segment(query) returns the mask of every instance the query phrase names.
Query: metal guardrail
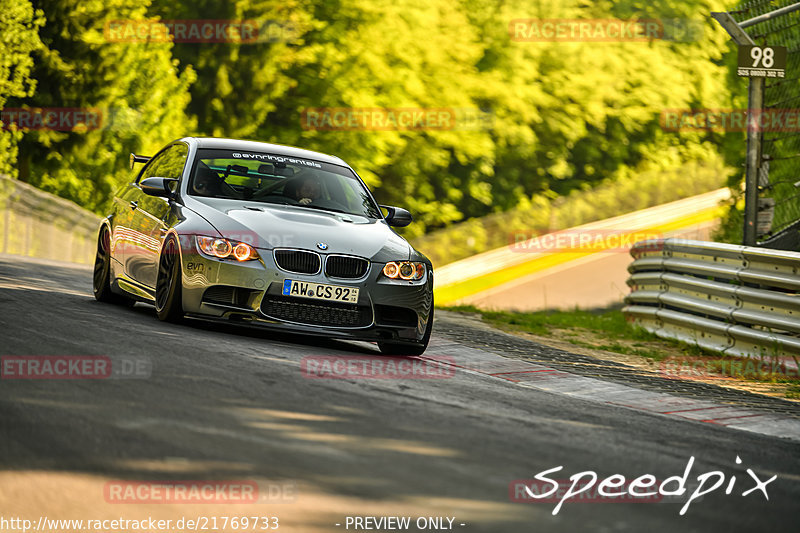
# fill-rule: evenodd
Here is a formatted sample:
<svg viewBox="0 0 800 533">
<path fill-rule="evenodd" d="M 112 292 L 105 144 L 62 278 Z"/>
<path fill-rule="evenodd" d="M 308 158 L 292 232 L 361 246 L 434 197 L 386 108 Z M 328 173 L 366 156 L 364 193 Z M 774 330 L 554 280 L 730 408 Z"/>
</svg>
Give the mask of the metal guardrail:
<svg viewBox="0 0 800 533">
<path fill-rule="evenodd" d="M 711 350 L 738 356 L 796 357 L 800 354 L 800 253 L 718 243 L 677 239 L 659 239 L 638 242 L 631 250 L 634 261 L 629 265 L 631 293 L 626 297 L 623 311 L 629 320 L 661 337 L 675 339 Z"/>
</svg>

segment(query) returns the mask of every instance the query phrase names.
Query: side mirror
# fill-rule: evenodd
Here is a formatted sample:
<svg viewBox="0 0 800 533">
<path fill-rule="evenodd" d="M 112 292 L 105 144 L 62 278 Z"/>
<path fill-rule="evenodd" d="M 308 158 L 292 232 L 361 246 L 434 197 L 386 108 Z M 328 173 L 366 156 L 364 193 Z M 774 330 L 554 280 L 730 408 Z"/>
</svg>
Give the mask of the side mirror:
<svg viewBox="0 0 800 533">
<path fill-rule="evenodd" d="M 386 209 L 388 213 L 385 219 L 390 226 L 399 227 L 404 227 L 409 225 L 413 220 L 411 213 L 405 209 L 398 207 L 380 205 L 379 207 Z"/>
<path fill-rule="evenodd" d="M 172 199 L 175 195 L 175 191 L 173 189 L 174 184 L 177 184 L 178 180 L 169 178 L 159 177 L 150 177 L 141 181 L 139 184 L 144 193 L 151 196 L 163 197 Z"/>
</svg>

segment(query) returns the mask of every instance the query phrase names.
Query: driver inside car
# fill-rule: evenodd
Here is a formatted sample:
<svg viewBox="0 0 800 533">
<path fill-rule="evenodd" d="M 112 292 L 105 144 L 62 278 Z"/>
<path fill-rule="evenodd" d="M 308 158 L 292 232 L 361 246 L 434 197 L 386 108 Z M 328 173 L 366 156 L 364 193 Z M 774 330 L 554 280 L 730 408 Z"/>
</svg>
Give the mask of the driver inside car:
<svg viewBox="0 0 800 533">
<path fill-rule="evenodd" d="M 315 179 L 310 177 L 306 177 L 297 182 L 293 188 L 292 197 L 302 205 L 307 205 L 320 198 L 321 196 L 321 184 Z"/>
</svg>

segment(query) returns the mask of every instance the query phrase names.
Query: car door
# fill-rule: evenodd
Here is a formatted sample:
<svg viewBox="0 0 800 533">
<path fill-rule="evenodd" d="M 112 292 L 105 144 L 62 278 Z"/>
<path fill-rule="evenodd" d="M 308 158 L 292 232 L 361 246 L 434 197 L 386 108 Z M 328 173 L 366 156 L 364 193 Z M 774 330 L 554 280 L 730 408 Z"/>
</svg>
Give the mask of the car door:
<svg viewBox="0 0 800 533">
<path fill-rule="evenodd" d="M 112 229 L 111 246 L 112 267 L 116 278 L 121 273 L 127 273 L 125 270 L 126 267 L 125 258 L 128 252 L 128 248 L 131 244 L 131 227 L 134 214 L 133 203 L 136 186 L 132 181 L 114 197 L 113 204 L 113 211 L 111 219 L 111 231 Z"/>
<path fill-rule="evenodd" d="M 150 289 L 155 289 L 159 252 L 169 226 L 170 215 L 172 211 L 170 202 L 166 198 L 151 196 L 144 193 L 139 186 L 141 180 L 151 177 L 162 177 L 180 180 L 188 155 L 188 146 L 184 143 L 180 142 L 170 146 L 157 155 L 144 170 L 137 181 L 132 201 L 135 202 L 131 226 L 134 236 L 133 242 L 125 258 L 126 264 L 126 271 L 133 280 Z"/>
</svg>

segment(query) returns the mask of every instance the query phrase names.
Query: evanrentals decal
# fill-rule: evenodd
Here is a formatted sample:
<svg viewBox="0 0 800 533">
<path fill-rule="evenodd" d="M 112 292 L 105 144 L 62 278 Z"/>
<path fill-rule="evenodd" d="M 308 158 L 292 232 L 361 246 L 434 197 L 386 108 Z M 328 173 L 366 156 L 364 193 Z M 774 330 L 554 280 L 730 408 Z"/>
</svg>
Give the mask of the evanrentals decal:
<svg viewBox="0 0 800 533">
<path fill-rule="evenodd" d="M 249 159 L 282 163 L 299 164 L 316 168 L 322 168 L 320 164 L 316 162 L 307 160 L 288 157 L 278 156 L 267 154 L 243 153 L 235 153 L 237 152 L 231 154 L 233 158 Z"/>
</svg>

